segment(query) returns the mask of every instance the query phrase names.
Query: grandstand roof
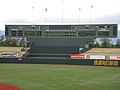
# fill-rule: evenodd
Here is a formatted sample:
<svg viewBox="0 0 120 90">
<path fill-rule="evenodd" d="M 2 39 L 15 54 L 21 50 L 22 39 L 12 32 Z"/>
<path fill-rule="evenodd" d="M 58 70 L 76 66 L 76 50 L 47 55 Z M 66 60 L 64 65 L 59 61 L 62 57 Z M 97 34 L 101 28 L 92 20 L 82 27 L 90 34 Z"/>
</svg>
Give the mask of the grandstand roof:
<svg viewBox="0 0 120 90">
<path fill-rule="evenodd" d="M 18 57 L 22 57 L 25 53 L 26 55 L 26 51 L 22 51 L 22 49 L 25 47 L 0 47 L 0 55 L 3 54 L 18 54 Z M 0 58 L 2 57 L 1 55 Z"/>
</svg>

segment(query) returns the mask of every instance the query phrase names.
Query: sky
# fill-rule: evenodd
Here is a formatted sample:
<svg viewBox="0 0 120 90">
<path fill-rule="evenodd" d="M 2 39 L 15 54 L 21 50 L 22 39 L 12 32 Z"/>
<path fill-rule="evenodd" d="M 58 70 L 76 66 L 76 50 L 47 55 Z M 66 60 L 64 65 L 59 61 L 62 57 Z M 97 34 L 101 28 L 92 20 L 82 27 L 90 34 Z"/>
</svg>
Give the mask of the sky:
<svg viewBox="0 0 120 90">
<path fill-rule="evenodd" d="M 35 24 L 96 24 L 100 23 L 104 24 L 105 23 L 110 24 L 108 23 L 116 24 L 120 25 L 120 0 L 0 0 L 0 30 L 4 30 L 6 24 L 28 24 L 30 25 L 34 23 Z M 120 28 L 119 29 L 120 31 Z"/>
</svg>

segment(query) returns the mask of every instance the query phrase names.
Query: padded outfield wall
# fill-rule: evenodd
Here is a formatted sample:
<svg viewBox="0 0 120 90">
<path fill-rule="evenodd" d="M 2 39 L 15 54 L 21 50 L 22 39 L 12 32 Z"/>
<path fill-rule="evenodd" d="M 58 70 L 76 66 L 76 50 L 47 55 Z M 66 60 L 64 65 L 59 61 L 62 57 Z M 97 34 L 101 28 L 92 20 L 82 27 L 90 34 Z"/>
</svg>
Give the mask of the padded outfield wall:
<svg viewBox="0 0 120 90">
<path fill-rule="evenodd" d="M 64 59 L 63 57 L 63 59 L 57 58 L 50 58 L 52 59 L 48 58 L 38 58 L 32 57 L 29 57 L 25 58 L 8 58 L 10 59 L 6 58 L 0 58 L 0 63 L 17 63 L 21 64 L 19 63 L 25 64 L 23 63 L 30 64 L 60 64 L 65 65 L 63 64 L 70 65 L 85 65 L 100 66 L 109 66 L 120 67 L 120 60 L 102 60 L 88 59 L 72 59 L 68 58 Z"/>
</svg>

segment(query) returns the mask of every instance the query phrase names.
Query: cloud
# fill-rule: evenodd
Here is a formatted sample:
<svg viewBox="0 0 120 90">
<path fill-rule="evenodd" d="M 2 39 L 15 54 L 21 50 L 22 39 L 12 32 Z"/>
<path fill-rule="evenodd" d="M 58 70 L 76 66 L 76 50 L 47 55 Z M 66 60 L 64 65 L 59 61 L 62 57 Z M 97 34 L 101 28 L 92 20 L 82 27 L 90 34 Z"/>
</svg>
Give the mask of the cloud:
<svg viewBox="0 0 120 90">
<path fill-rule="evenodd" d="M 115 13 L 101 17 L 98 17 L 94 19 L 94 22 L 99 23 L 113 23 L 120 24 L 120 18 L 119 20 L 120 16 L 120 12 L 116 12 L 118 13 Z"/>
<path fill-rule="evenodd" d="M 18 24 L 23 24 L 21 23 L 26 24 L 24 23 L 28 24 L 31 23 L 29 20 L 25 19 L 9 19 L 7 20 L 2 22 L 9 24 L 10 23 L 11 24 L 15 24 L 13 23 Z"/>
<path fill-rule="evenodd" d="M 120 12 L 116 12 L 118 13 L 115 13 L 107 15 L 100 17 L 95 17 L 97 18 L 92 17 L 92 23 L 113 23 L 120 24 L 120 18 L 119 20 L 120 16 Z M 26 24 L 32 23 L 32 17 L 31 20 L 26 18 L 18 18 L 16 19 L 9 19 L 2 21 L 5 23 L 25 23 L 23 24 L 28 23 Z M 65 18 L 64 16 L 63 21 L 66 23 L 73 23 L 71 22 L 75 23 L 79 23 L 78 17 L 69 18 Z M 56 17 L 52 18 L 47 18 L 46 16 L 46 22 L 49 23 L 60 23 L 62 18 L 54 18 Z M 35 22 L 38 23 L 44 23 L 45 22 L 45 18 L 36 18 L 35 16 Z M 80 21 L 82 23 L 89 23 L 90 22 L 89 18 L 84 19 L 86 18 L 81 18 Z"/>
<path fill-rule="evenodd" d="M 119 20 L 120 16 L 120 12 L 118 12 L 116 13 L 110 14 L 105 16 L 99 17 L 95 17 L 97 18 L 92 17 L 92 19 L 91 23 L 95 23 L 93 24 L 98 23 L 106 23 L 111 24 L 109 23 L 114 24 L 120 24 L 120 18 Z M 8 24 L 33 24 L 33 18 L 30 19 L 26 18 L 18 18 L 16 19 L 8 19 L 3 21 L 3 23 Z M 65 16 L 63 19 L 63 24 L 66 23 L 71 24 L 69 23 L 73 24 L 71 23 L 75 24 L 73 23 L 82 24 L 86 24 L 84 23 L 90 24 L 90 18 L 82 18 L 79 20 L 78 21 L 78 17 L 66 18 Z M 57 17 L 52 18 L 46 17 L 46 24 L 62 24 L 62 18 L 55 18 Z M 45 24 L 45 17 L 43 18 L 36 18 L 35 16 L 35 24 Z"/>
</svg>

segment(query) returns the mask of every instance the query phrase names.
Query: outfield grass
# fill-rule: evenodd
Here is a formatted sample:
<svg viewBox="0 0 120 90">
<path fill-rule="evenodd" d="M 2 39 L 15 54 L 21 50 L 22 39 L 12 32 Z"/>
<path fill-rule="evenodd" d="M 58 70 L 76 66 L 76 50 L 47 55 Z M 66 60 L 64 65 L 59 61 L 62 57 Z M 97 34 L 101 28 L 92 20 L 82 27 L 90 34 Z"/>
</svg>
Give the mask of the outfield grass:
<svg viewBox="0 0 120 90">
<path fill-rule="evenodd" d="M 58 65 L 50 65 L 32 64 L 0 64 L 0 83 L 5 83 L 17 86 L 23 88 L 25 89 L 23 90 L 119 90 L 120 88 L 120 68 L 111 67 L 93 66 L 82 66 Z"/>
</svg>

